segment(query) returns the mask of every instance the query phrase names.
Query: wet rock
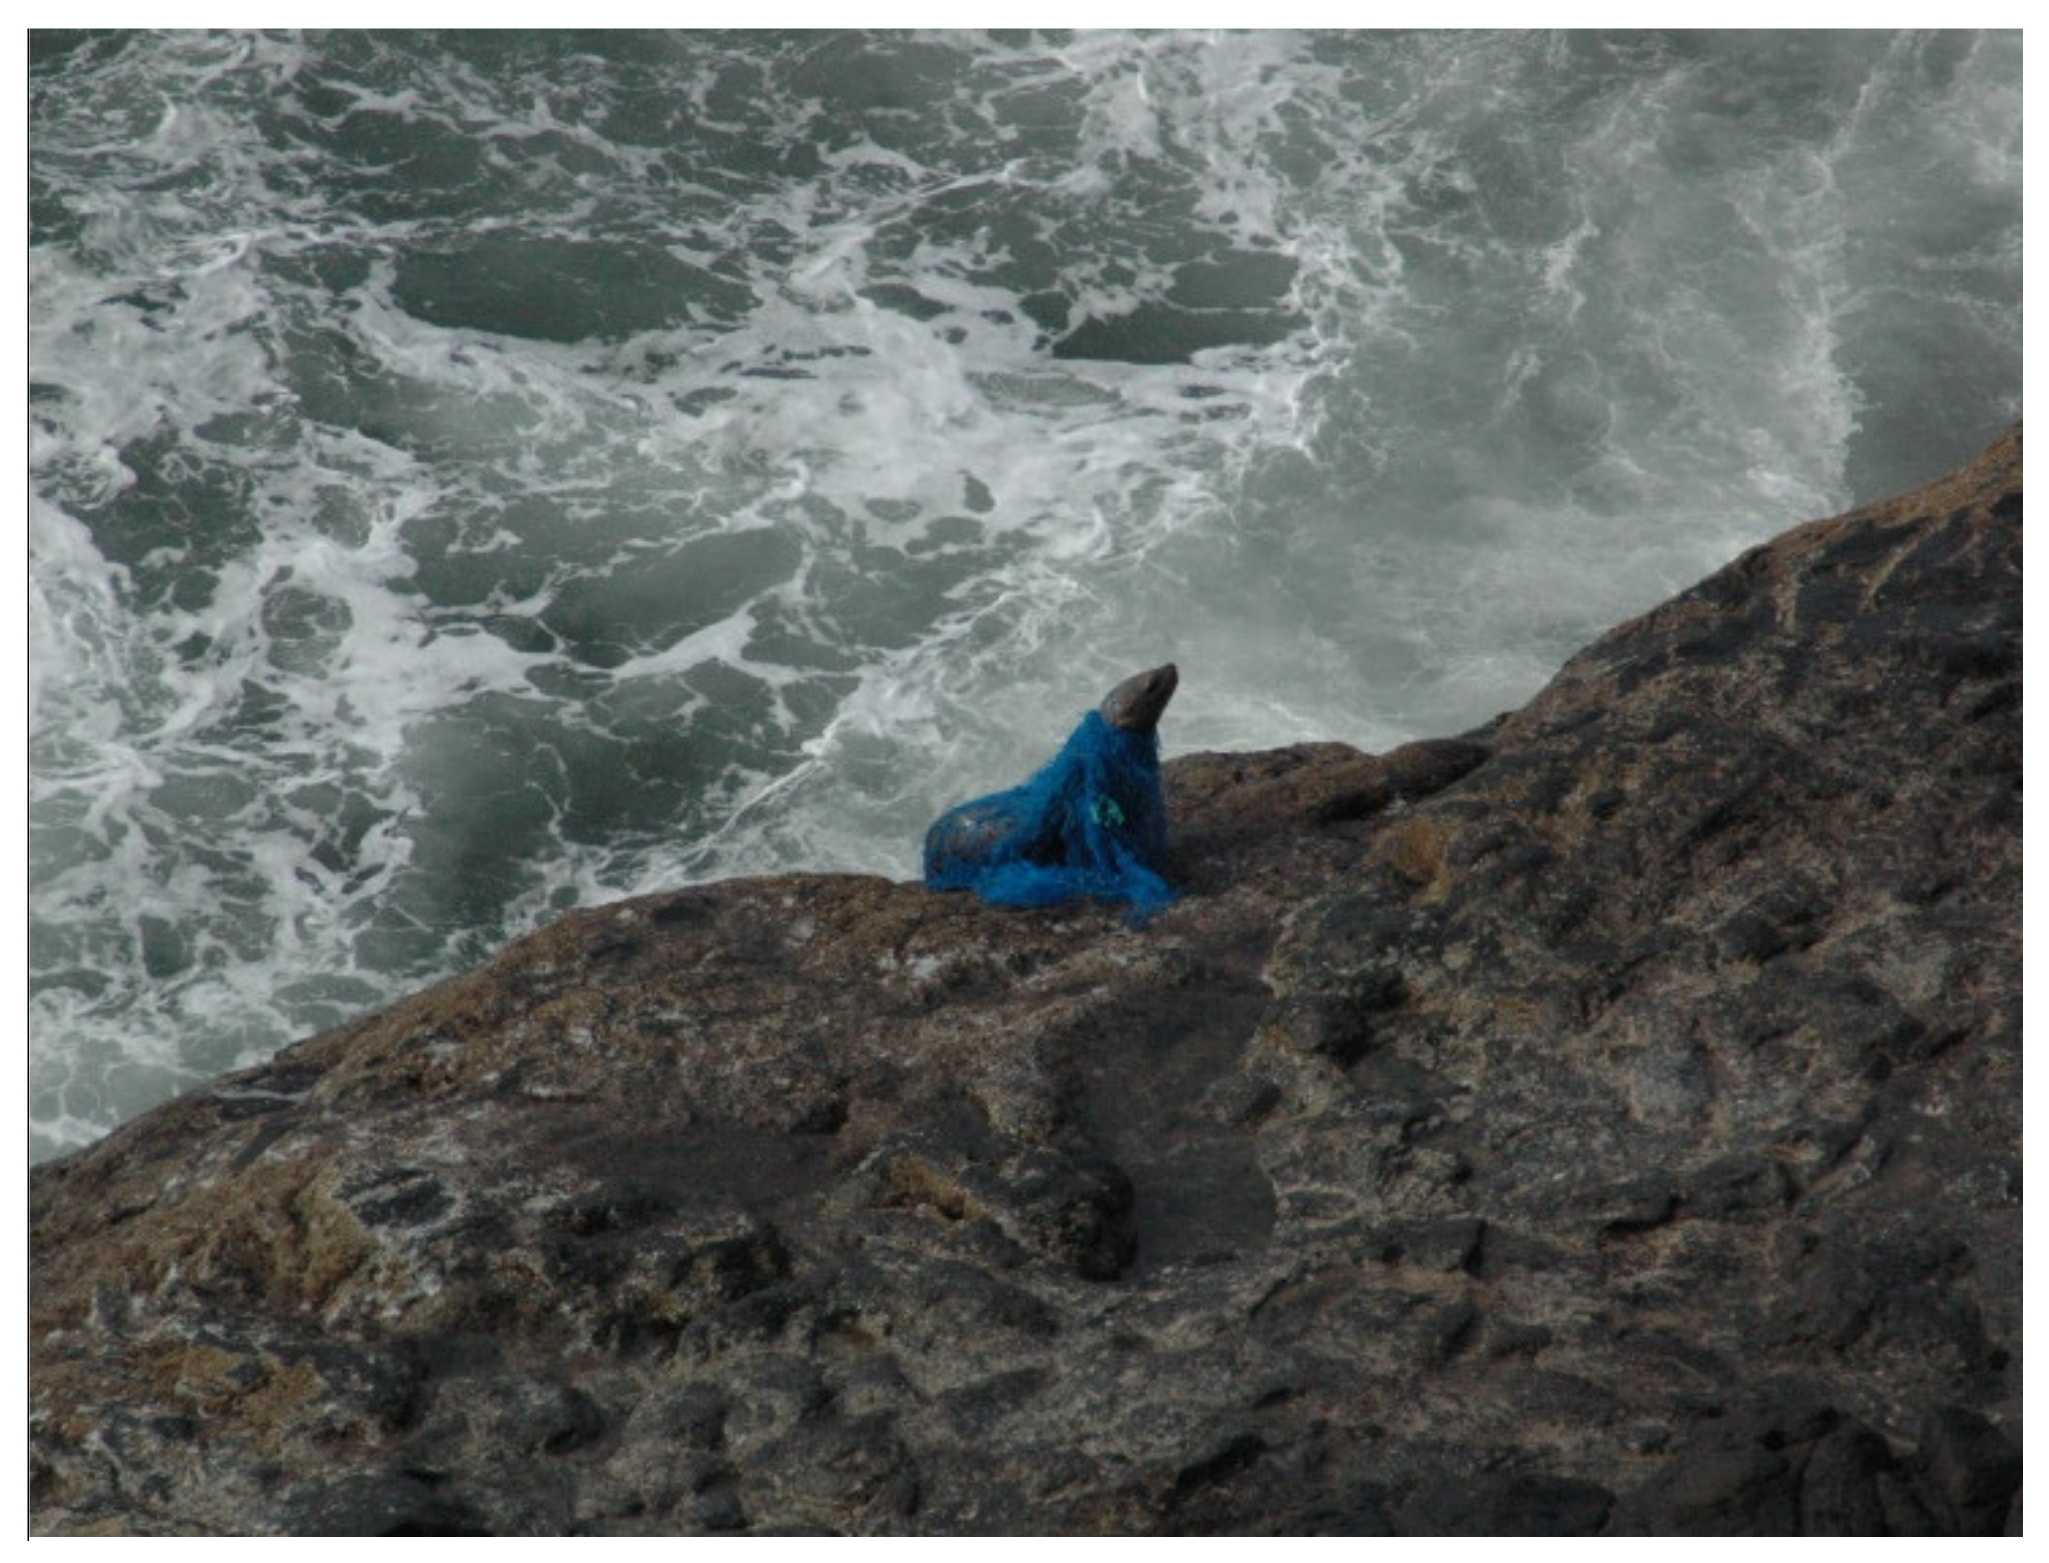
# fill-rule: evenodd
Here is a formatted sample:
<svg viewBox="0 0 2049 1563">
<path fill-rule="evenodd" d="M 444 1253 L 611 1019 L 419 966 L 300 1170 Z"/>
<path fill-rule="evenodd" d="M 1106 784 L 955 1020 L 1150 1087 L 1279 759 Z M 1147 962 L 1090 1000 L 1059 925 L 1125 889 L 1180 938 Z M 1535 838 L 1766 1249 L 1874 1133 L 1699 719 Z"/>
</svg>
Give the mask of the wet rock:
<svg viewBox="0 0 2049 1563">
<path fill-rule="evenodd" d="M 1104 1534 L 1986 1534 L 2020 1528 L 2020 437 L 2017 429 L 1970 467 L 1911 495 L 1791 531 L 1584 650 L 1530 704 L 1475 733 L 1368 755 L 1334 742 L 1170 761 L 1171 871 L 1183 897 L 1140 931 L 1090 904 L 1014 913 L 871 878 L 811 875 L 733 881 L 571 913 L 469 973 L 170 1104 L 31 1176 L 30 1510 L 36 1532 L 174 1534 Z"/>
</svg>

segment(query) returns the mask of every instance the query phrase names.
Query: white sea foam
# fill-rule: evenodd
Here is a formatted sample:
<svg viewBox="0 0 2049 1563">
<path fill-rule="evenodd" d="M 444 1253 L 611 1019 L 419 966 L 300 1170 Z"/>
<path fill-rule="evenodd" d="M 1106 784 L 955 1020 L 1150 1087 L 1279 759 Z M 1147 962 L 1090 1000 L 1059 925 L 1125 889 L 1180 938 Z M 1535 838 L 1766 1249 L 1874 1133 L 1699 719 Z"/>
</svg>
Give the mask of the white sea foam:
<svg viewBox="0 0 2049 1563">
<path fill-rule="evenodd" d="M 947 802 L 1021 777 L 1119 677 L 1171 657 L 1183 667 L 1168 751 L 1342 738 L 1372 749 L 1473 724 L 1526 698 L 1571 649 L 1787 523 L 1834 509 L 1905 462 L 1960 459 L 2017 403 L 2018 138 L 2018 40 L 1665 38 L 1092 33 L 1050 38 L 689 35 L 631 45 L 520 33 L 455 39 L 206 35 L 83 42 L 35 66 L 31 287 L 32 1115 L 37 1154 L 76 1144 L 169 1091 L 474 961 L 554 910 L 721 875 L 803 868 L 913 874 L 922 826 Z M 1991 424 L 1914 453 L 1896 432 L 1929 415 L 1898 366 L 1911 357 L 1955 421 Z M 1963 345 L 1954 366 L 1927 361 L 1931 321 Z"/>
</svg>

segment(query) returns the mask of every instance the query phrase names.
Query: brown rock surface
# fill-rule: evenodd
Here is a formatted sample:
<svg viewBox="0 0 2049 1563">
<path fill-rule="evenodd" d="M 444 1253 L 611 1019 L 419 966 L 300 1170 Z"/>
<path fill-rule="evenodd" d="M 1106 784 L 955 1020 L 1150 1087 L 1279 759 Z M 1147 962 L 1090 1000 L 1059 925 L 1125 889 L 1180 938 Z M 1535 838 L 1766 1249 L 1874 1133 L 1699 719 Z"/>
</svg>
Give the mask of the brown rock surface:
<svg viewBox="0 0 2049 1563">
<path fill-rule="evenodd" d="M 1177 904 L 1137 931 L 1109 907 L 1014 913 L 875 879 L 802 875 L 724 883 L 571 914 L 468 974 L 161 1109 L 32 1176 L 31 1503 L 37 1531 L 462 1533 L 659 1532 L 1987 1532 L 2018 1528 L 2020 1405 L 2020 433 L 1919 493 L 1793 531 L 1586 649 L 1528 706 L 1479 735 L 1369 756 L 1334 743 L 1170 763 Z"/>
</svg>

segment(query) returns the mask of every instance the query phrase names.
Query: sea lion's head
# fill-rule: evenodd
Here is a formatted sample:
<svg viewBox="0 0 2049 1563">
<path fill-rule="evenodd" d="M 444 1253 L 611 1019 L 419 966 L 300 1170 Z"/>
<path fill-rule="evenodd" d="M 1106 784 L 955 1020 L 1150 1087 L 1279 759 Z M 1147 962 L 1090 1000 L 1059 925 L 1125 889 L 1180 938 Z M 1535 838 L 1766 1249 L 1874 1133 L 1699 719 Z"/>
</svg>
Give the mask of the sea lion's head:
<svg viewBox="0 0 2049 1563">
<path fill-rule="evenodd" d="M 1113 726 L 1127 731 L 1146 732 L 1153 730 L 1178 686 L 1178 669 L 1170 663 L 1157 668 L 1136 674 L 1120 683 L 1104 698 L 1098 709 L 1103 718 Z"/>
</svg>

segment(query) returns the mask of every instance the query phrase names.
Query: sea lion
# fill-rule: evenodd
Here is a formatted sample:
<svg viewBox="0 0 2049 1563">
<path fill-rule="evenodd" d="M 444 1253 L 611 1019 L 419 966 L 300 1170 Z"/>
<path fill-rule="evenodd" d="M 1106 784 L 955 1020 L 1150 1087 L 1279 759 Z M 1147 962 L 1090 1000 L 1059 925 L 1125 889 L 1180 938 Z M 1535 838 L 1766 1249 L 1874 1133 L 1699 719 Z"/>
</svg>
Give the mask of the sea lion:
<svg viewBox="0 0 2049 1563">
<path fill-rule="evenodd" d="M 1165 880 L 1166 814 L 1159 769 L 1158 721 L 1178 686 L 1178 669 L 1170 663 L 1123 680 L 1082 720 L 1056 757 L 1022 785 L 956 806 L 931 825 L 924 842 L 925 884 L 933 890 L 971 889 L 992 904 L 1041 907 L 1084 896 L 1131 903 L 1140 918 L 1172 901 L 1173 892 Z"/>
</svg>

